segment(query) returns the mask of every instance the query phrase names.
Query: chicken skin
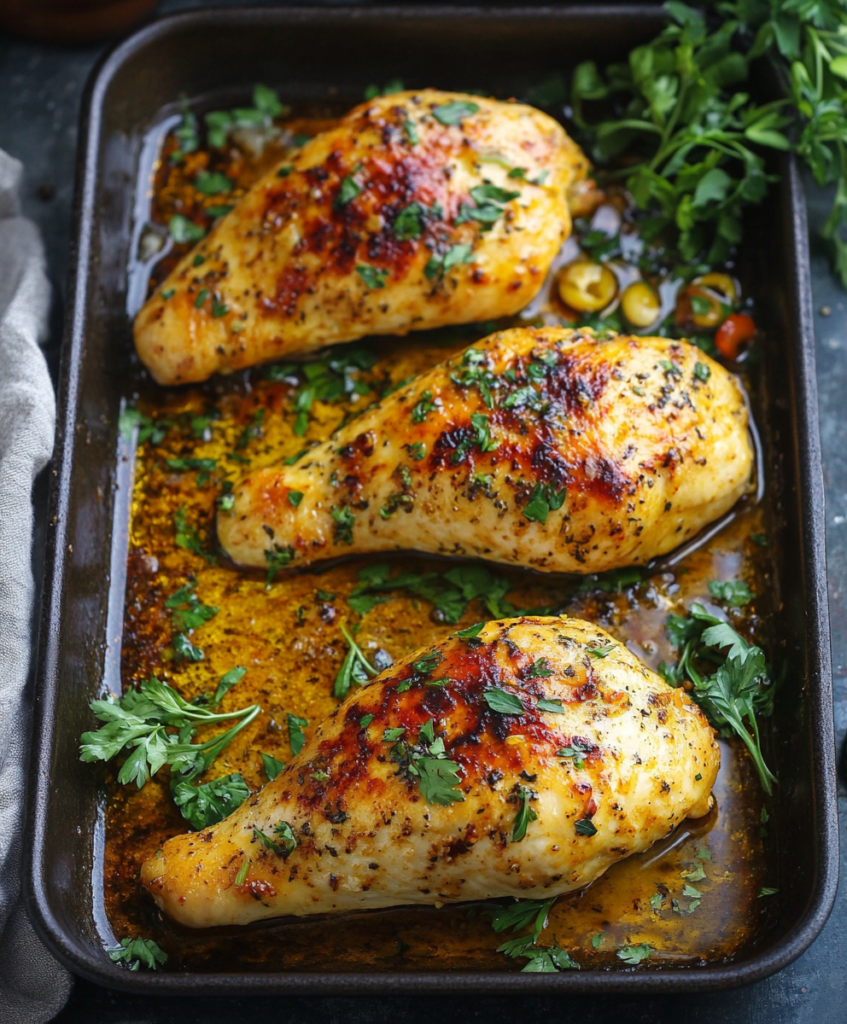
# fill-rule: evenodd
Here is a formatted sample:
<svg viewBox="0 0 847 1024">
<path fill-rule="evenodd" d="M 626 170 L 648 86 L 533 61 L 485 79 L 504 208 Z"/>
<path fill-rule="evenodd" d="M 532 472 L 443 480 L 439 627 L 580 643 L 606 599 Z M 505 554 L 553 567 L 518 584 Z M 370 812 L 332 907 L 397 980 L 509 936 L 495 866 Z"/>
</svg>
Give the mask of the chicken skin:
<svg viewBox="0 0 847 1024">
<path fill-rule="evenodd" d="M 691 344 L 659 338 L 595 335 L 589 331 L 547 328 L 507 330 L 488 337 L 382 400 L 292 464 L 249 472 L 235 488 L 233 510 L 217 514 L 218 537 L 227 555 L 244 567 L 302 565 L 347 554 L 405 549 L 488 560 L 546 571 L 593 573 L 650 560 L 668 552 L 729 510 L 751 485 L 754 462 L 744 398 L 735 377 Z"/>
<path fill-rule="evenodd" d="M 586 886 L 621 858 L 647 849 L 686 818 L 707 814 L 720 759 L 714 731 L 683 689 L 672 689 L 610 635 L 587 621 L 527 616 L 470 628 L 403 660 L 348 697 L 279 776 L 220 824 L 171 839 L 143 865 L 142 880 L 161 908 L 180 924 L 195 928 L 249 923 L 265 918 L 370 909 L 407 904 L 440 904 L 500 897 L 547 898 Z"/>
<path fill-rule="evenodd" d="M 532 107 L 459 94 L 426 90 L 379 97 L 355 107 L 336 127 L 315 137 L 262 179 L 163 282 L 136 317 L 134 332 L 138 354 L 159 384 L 181 384 L 373 334 L 392 334 L 500 317 L 520 311 L 536 294 L 571 227 L 568 199 L 586 192 L 587 159 L 555 120 Z"/>
</svg>

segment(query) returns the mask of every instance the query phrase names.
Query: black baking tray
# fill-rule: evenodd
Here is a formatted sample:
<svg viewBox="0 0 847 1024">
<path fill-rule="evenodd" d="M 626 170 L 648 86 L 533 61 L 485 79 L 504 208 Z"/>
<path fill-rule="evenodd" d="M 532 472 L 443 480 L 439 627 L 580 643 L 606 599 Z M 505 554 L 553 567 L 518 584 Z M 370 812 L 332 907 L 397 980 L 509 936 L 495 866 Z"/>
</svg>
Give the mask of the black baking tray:
<svg viewBox="0 0 847 1024">
<path fill-rule="evenodd" d="M 825 509 L 820 455 L 805 203 L 796 164 L 789 155 L 776 161 L 781 180 L 747 222 L 744 275 L 755 282 L 759 323 L 769 344 L 757 414 L 775 526 L 773 579 L 779 595 L 773 661 L 786 669 L 771 731 L 770 759 L 779 767 L 777 841 L 771 854 L 781 894 L 759 943 L 727 963 L 699 967 L 536 974 L 481 972 L 379 973 L 132 973 L 113 966 L 104 952 L 105 916 L 102 891 L 103 801 L 93 770 L 78 761 L 79 734 L 92 726 L 87 704 L 117 675 L 123 602 L 122 579 L 128 512 L 127 473 L 119 474 L 118 414 L 121 396 L 131 390 L 132 347 L 128 298 L 136 182 L 146 135 L 178 97 L 246 96 L 253 82 L 261 80 L 293 98 L 360 97 L 366 84 L 402 77 L 408 85 L 459 89 L 475 86 L 519 95 L 546 76 L 589 58 L 611 62 L 658 33 L 666 17 L 659 7 L 588 6 L 572 8 L 310 8 L 197 10 L 154 21 L 109 51 L 89 80 L 83 108 L 76 197 L 74 247 L 58 400 L 59 410 L 37 668 L 35 734 L 28 809 L 26 895 L 32 921 L 45 943 L 69 969 L 105 986 L 153 994 L 252 993 L 371 994 L 418 990 L 529 994 L 556 991 L 673 991 L 723 988 L 759 980 L 787 965 L 809 946 L 823 926 L 835 898 L 838 866 L 835 763 L 824 537 Z M 763 64 L 753 86 L 770 99 L 779 87 L 772 69 Z"/>
</svg>

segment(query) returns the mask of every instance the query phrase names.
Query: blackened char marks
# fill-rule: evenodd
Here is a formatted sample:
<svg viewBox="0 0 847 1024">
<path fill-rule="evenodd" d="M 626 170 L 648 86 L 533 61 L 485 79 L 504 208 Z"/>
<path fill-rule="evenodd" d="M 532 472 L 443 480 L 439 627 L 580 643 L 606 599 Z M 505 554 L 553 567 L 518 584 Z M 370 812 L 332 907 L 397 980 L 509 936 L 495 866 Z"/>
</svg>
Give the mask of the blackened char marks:
<svg viewBox="0 0 847 1024">
<path fill-rule="evenodd" d="M 449 155 L 440 145 L 408 147 L 399 126 L 406 114 L 399 106 L 392 113 L 398 120 L 397 127 L 376 119 L 370 124 L 367 116 L 358 124 L 349 128 L 348 134 L 319 166 L 294 173 L 268 188 L 262 220 L 266 231 L 281 231 L 299 211 L 299 237 L 290 254 L 295 267 L 285 269 L 279 279 L 275 296 L 265 298 L 266 313 L 293 318 L 297 313 L 301 296 L 313 289 L 317 277 L 349 276 L 361 262 L 388 272 L 393 281 L 403 277 L 423 244 L 440 240 L 455 212 L 444 171 Z M 422 234 L 416 239 L 398 238 L 393 228 L 398 215 L 414 201 L 429 212 L 438 203 L 441 213 L 427 213 L 421 220 Z M 340 201 L 344 179 L 352 177 L 360 191 L 345 202 Z M 383 145 L 371 145 L 373 131 L 379 132 Z"/>
<path fill-rule="evenodd" d="M 597 359 L 595 350 L 586 353 L 566 351 L 560 354 L 557 363 L 551 368 L 547 377 L 546 388 L 553 410 L 567 416 L 590 415 L 592 405 L 601 399 L 609 382 L 611 371 L 608 362 Z"/>
</svg>

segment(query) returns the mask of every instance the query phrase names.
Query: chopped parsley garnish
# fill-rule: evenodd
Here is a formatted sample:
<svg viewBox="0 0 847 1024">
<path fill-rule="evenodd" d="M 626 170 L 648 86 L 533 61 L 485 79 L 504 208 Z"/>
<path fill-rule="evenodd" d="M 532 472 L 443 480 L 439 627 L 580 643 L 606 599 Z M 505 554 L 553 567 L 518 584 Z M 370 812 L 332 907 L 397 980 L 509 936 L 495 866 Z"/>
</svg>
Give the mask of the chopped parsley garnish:
<svg viewBox="0 0 847 1024">
<path fill-rule="evenodd" d="M 201 487 L 205 485 L 208 481 L 212 472 L 216 469 L 217 464 L 217 460 L 206 458 L 198 458 L 183 457 L 179 458 L 170 458 L 166 460 L 167 467 L 178 472 L 198 471 L 197 485 Z"/>
<path fill-rule="evenodd" d="M 288 496 L 289 503 L 294 507 L 298 507 L 301 502 L 305 493 L 297 491 L 289 491 Z"/>
<path fill-rule="evenodd" d="M 518 793 L 519 807 L 513 826 L 510 838 L 510 842 L 514 843 L 522 840 L 526 835 L 528 824 L 538 819 L 537 814 L 530 805 L 530 801 L 534 798 L 534 793 L 529 788 L 521 786 Z"/>
<path fill-rule="evenodd" d="M 484 622 L 480 622 L 463 630 L 457 631 L 454 636 L 464 639 L 474 639 L 478 637 L 481 632 L 485 627 L 486 623 Z"/>
<path fill-rule="evenodd" d="M 524 517 L 528 520 L 538 522 L 545 526 L 550 511 L 559 510 L 565 502 L 566 490 L 555 491 L 550 484 L 537 484 L 533 489 L 529 501 L 521 510 Z"/>
<path fill-rule="evenodd" d="M 179 143 L 179 148 L 172 152 L 169 159 L 172 164 L 178 163 L 185 155 L 196 151 L 199 147 L 199 139 L 196 115 L 190 109 L 187 100 L 183 99 L 182 104 L 182 119 L 179 126 L 174 131 L 174 135 Z"/>
<path fill-rule="evenodd" d="M 498 378 L 484 365 L 488 358 L 484 352 L 474 348 L 469 348 L 463 353 L 461 368 L 451 374 L 451 380 L 460 387 L 468 388 L 473 386 L 477 387 L 487 407 L 492 409 L 494 402 L 492 390 L 500 385 Z"/>
<path fill-rule="evenodd" d="M 199 309 L 203 306 L 210 293 L 208 288 L 201 288 L 197 295 L 194 302 L 194 308 Z"/>
<path fill-rule="evenodd" d="M 226 145 L 229 134 L 239 129 L 268 129 L 272 127 L 274 118 L 287 115 L 288 109 L 280 101 L 276 91 L 258 83 L 253 89 L 253 107 L 238 108 L 228 111 L 214 111 L 207 113 L 204 117 L 209 145 L 214 148 L 222 148 Z"/>
<path fill-rule="evenodd" d="M 605 645 L 596 647 L 586 648 L 586 652 L 596 659 L 602 659 L 608 656 L 618 645 L 614 643 L 610 643 Z"/>
<path fill-rule="evenodd" d="M 646 943 L 641 943 L 637 945 L 621 947 L 616 953 L 617 957 L 625 963 L 632 965 L 636 965 L 649 958 L 652 952 L 651 946 Z"/>
<path fill-rule="evenodd" d="M 200 831 L 218 823 L 235 811 L 250 795 L 250 788 L 239 773 L 233 773 L 196 786 L 186 781 L 172 782 L 171 793 L 174 802 L 183 816 L 195 830 Z"/>
<path fill-rule="evenodd" d="M 762 887 L 758 893 L 757 898 L 760 898 L 776 894 L 779 892 L 779 888 L 766 887 Z"/>
<path fill-rule="evenodd" d="M 289 740 L 293 756 L 295 756 L 300 753 L 305 743 L 305 736 L 303 730 L 308 724 L 308 720 L 304 718 L 296 716 L 289 712 L 287 716 L 289 735 Z"/>
<path fill-rule="evenodd" d="M 197 555 L 213 565 L 217 563 L 217 559 L 215 555 L 205 550 L 196 527 L 188 523 L 186 507 L 181 505 L 174 514 L 175 542 L 176 546 L 189 551 Z"/>
<path fill-rule="evenodd" d="M 425 421 L 429 413 L 436 409 L 440 403 L 433 399 L 432 394 L 429 390 L 423 392 L 419 400 L 412 409 L 412 420 L 416 423 L 420 423 Z"/>
<path fill-rule="evenodd" d="M 137 971 L 142 965 L 148 969 L 155 970 L 167 961 L 168 956 L 154 940 L 138 937 L 121 939 L 119 946 L 106 951 L 109 958 L 112 962 L 127 967 L 133 971 Z"/>
<path fill-rule="evenodd" d="M 276 176 L 280 178 L 285 178 L 289 176 L 294 169 L 292 164 L 288 164 L 280 167 L 277 171 Z"/>
<path fill-rule="evenodd" d="M 210 172 L 203 170 L 198 173 L 195 182 L 196 189 L 205 195 L 210 196 L 231 192 L 233 185 L 232 180 L 224 174 L 219 172 Z"/>
<path fill-rule="evenodd" d="M 431 280 L 444 275 L 455 266 L 474 262 L 471 244 L 454 244 L 445 254 L 431 257 L 424 270 L 425 276 Z"/>
<path fill-rule="evenodd" d="M 362 189 L 351 174 L 342 179 L 338 195 L 335 201 L 335 206 L 341 209 L 362 193 Z"/>
<path fill-rule="evenodd" d="M 247 447 L 251 441 L 262 437 L 263 433 L 262 425 L 266 411 L 264 408 L 258 408 L 253 411 L 250 420 L 241 432 L 235 446 L 237 451 L 241 451 Z"/>
<path fill-rule="evenodd" d="M 464 796 L 458 787 L 461 780 L 459 765 L 448 759 L 421 756 L 414 758 L 408 769 L 417 773 L 421 793 L 428 803 L 443 805 L 464 801 Z"/>
<path fill-rule="evenodd" d="M 579 969 L 579 964 L 559 947 L 537 947 L 537 942 L 548 921 L 548 915 L 557 898 L 552 898 L 544 901 L 518 900 L 506 906 L 483 906 L 480 911 L 491 917 L 493 930 L 499 934 L 511 928 L 513 933 L 532 925 L 532 930 L 527 934 L 507 939 L 496 950 L 511 958 L 523 958 L 529 961 L 522 971 L 533 973 L 546 973 L 569 969 Z"/>
<path fill-rule="evenodd" d="M 413 240 L 419 238 L 423 231 L 423 216 L 425 211 L 419 202 L 413 202 L 400 211 L 393 224 L 393 232 L 395 237 L 401 241 Z"/>
<path fill-rule="evenodd" d="M 285 763 L 280 761 L 272 755 L 261 752 L 261 759 L 265 773 L 269 781 L 273 782 L 285 768 Z"/>
<path fill-rule="evenodd" d="M 422 442 L 415 442 L 404 446 L 409 454 L 414 460 L 419 461 L 425 458 L 426 452 L 426 445 Z"/>
<path fill-rule="evenodd" d="M 743 580 L 719 581 L 711 580 L 708 584 L 710 595 L 714 598 L 734 607 L 743 607 L 756 597 Z"/>
<path fill-rule="evenodd" d="M 267 567 L 265 590 L 269 589 L 277 573 L 288 566 L 295 556 L 295 551 L 293 547 L 288 546 L 284 548 L 276 548 L 264 551 Z"/>
<path fill-rule="evenodd" d="M 368 714 L 363 716 L 360 720 L 359 724 L 361 729 L 365 729 L 373 722 L 375 718 L 375 714 Z"/>
<path fill-rule="evenodd" d="M 277 843 L 272 840 L 260 829 L 254 826 L 253 833 L 254 839 L 258 839 L 266 848 L 280 855 L 282 854 L 282 848 Z"/>
<path fill-rule="evenodd" d="M 229 307 L 224 303 L 213 297 L 211 310 L 213 318 L 220 318 L 226 315 L 229 311 Z"/>
<path fill-rule="evenodd" d="M 459 622 L 473 600 L 479 600 L 493 619 L 513 618 L 523 614 L 549 614 L 549 608 L 518 609 L 505 599 L 505 595 L 514 587 L 508 577 L 499 575 L 484 566 L 476 564 L 458 566 L 444 574 L 406 572 L 394 577 L 390 577 L 391 567 L 385 563 L 376 563 L 358 572 L 359 583 L 348 599 L 349 606 L 362 615 L 384 599 L 376 595 L 403 589 L 431 603 L 446 623 L 455 624 Z"/>
<path fill-rule="evenodd" d="M 333 696 L 339 699 L 345 699 L 353 685 L 361 685 L 378 674 L 378 670 L 370 663 L 344 626 L 341 626 L 341 631 L 348 644 L 348 651 L 336 676 L 332 690 Z"/>
<path fill-rule="evenodd" d="M 196 593 L 197 582 L 195 576 L 190 576 L 188 582 L 165 600 L 165 607 L 170 611 L 173 628 L 179 631 L 189 631 L 199 628 L 221 611 L 219 607 L 202 604 Z"/>
<path fill-rule="evenodd" d="M 332 518 L 334 522 L 334 538 L 337 544 L 353 545 L 353 536 L 352 531 L 355 524 L 355 515 L 349 506 L 345 506 L 340 509 L 333 505 L 330 510 Z"/>
<path fill-rule="evenodd" d="M 545 656 L 536 660 L 530 667 L 528 674 L 528 678 L 546 678 L 552 676 L 554 672 L 550 669 L 548 660 Z"/>
<path fill-rule="evenodd" d="M 173 636 L 173 649 L 178 659 L 196 663 L 204 659 L 204 654 L 203 650 L 192 643 L 189 637 L 184 634 L 180 633 Z"/>
<path fill-rule="evenodd" d="M 575 768 L 578 770 L 584 769 L 585 765 L 584 755 L 593 749 L 590 745 L 585 748 L 577 738 L 573 738 L 570 745 L 559 749 L 556 753 L 556 756 L 565 759 L 571 759 Z"/>
<path fill-rule="evenodd" d="M 436 120 L 446 126 L 456 126 L 461 124 L 462 120 L 475 114 L 480 110 L 478 104 L 472 102 L 456 100 L 446 104 L 438 105 L 432 108 L 432 113 Z"/>
<path fill-rule="evenodd" d="M 245 883 L 249 869 L 252 861 L 249 858 L 245 858 L 242 862 L 241 866 L 235 877 L 235 886 L 241 886 Z"/>
<path fill-rule="evenodd" d="M 592 837 L 597 834 L 597 828 L 589 818 L 584 818 L 579 820 L 575 824 L 575 830 L 578 835 L 588 837 Z"/>
<path fill-rule="evenodd" d="M 562 714 L 566 712 L 561 699 L 539 699 L 536 704 L 538 710 L 549 713 L 558 714 Z"/>
<path fill-rule="evenodd" d="M 170 218 L 168 224 L 168 229 L 172 239 L 177 244 L 195 243 L 201 240 L 205 236 L 206 232 L 204 228 L 196 224 L 181 214 L 173 214 Z"/>
<path fill-rule="evenodd" d="M 393 728 L 384 730 L 382 738 L 382 742 L 395 742 L 402 737 L 406 730 L 405 726 Z"/>
<path fill-rule="evenodd" d="M 482 693 L 484 699 L 490 709 L 501 714 L 521 715 L 525 713 L 525 706 L 517 695 L 500 688 L 489 688 Z"/>
<path fill-rule="evenodd" d="M 278 844 L 281 848 L 281 854 L 285 860 L 293 852 L 297 845 L 297 840 L 289 823 L 284 820 L 280 820 L 274 827 L 274 835 L 279 842 Z"/>
<path fill-rule="evenodd" d="M 711 374 L 711 370 L 708 365 L 698 361 L 695 365 L 694 370 L 694 374 L 701 382 L 707 382 L 710 378 Z"/>
<path fill-rule="evenodd" d="M 388 269 L 380 269 L 367 265 L 361 264 L 356 266 L 356 271 L 369 289 L 384 289 L 389 273 Z"/>
</svg>

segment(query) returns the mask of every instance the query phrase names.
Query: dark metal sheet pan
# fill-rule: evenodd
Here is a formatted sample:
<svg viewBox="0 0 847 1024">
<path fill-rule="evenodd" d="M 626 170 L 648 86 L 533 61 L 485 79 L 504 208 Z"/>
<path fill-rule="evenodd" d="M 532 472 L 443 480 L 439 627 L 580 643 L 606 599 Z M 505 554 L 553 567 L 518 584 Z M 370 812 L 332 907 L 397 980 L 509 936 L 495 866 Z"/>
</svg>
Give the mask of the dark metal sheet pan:
<svg viewBox="0 0 847 1024">
<path fill-rule="evenodd" d="M 103 951 L 103 800 L 91 769 L 78 761 L 78 737 L 90 725 L 88 701 L 99 694 L 119 659 L 123 593 L 120 583 L 129 497 L 116 472 L 119 401 L 127 386 L 132 348 L 127 298 L 134 192 L 144 136 L 179 95 L 245 94 L 254 81 L 266 81 L 292 96 L 360 95 L 366 83 L 402 76 L 409 84 L 459 88 L 475 85 L 516 91 L 582 59 L 614 60 L 656 33 L 664 18 L 660 8 L 587 6 L 567 9 L 355 8 L 201 9 L 155 21 L 112 49 L 92 75 L 84 102 L 75 210 L 75 237 L 59 392 L 59 410 L 37 671 L 35 731 L 26 842 L 31 855 L 26 881 L 28 908 L 41 938 L 69 969 L 103 985 L 151 994 L 251 993 L 376 994 L 414 990 L 527 994 L 556 991 L 692 991 L 727 987 L 759 980 L 787 965 L 805 950 L 820 932 L 835 898 L 838 859 L 830 656 L 824 537 L 824 495 L 820 456 L 805 204 L 796 164 L 786 156 L 777 169 L 782 177 L 763 207 L 750 214 L 743 257 L 757 290 L 760 323 L 768 338 L 769 354 L 758 415 L 778 520 L 773 569 L 781 597 L 775 632 L 782 644 L 772 657 L 786 668 L 773 722 L 771 756 L 780 771 L 777 870 L 782 895 L 772 923 L 757 945 L 724 964 L 645 971 L 586 971 L 547 975 L 477 972 L 363 974 L 131 973 L 114 968 Z M 772 95 L 776 83 L 766 67 L 753 86 Z"/>
</svg>

